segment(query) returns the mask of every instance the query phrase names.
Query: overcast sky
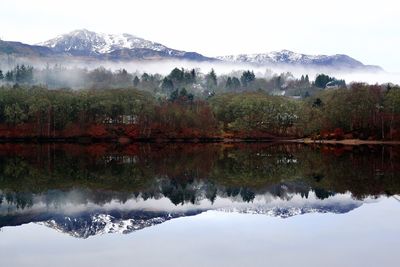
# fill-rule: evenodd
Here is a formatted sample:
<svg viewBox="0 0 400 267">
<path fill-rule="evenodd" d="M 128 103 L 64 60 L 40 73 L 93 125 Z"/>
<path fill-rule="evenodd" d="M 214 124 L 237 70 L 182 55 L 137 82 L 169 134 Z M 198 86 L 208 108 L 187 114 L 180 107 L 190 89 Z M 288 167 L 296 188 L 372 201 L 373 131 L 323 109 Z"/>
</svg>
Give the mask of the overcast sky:
<svg viewBox="0 0 400 267">
<path fill-rule="evenodd" d="M 347 54 L 367 64 L 379 65 L 389 71 L 400 72 L 400 5 L 396 0 L 362 1 L 340 0 L 332 1 L 310 0 L 281 0 L 277 1 L 247 0 L 243 1 L 225 0 L 204 0 L 200 1 L 168 0 L 122 1 L 124 0 L 95 1 L 71 0 L 67 1 L 41 0 L 0 0 L 0 38 L 4 40 L 16 40 L 32 44 L 52 38 L 57 35 L 81 28 L 106 33 L 128 33 L 167 45 L 172 48 L 197 52 L 210 56 L 244 53 L 258 53 L 284 49 L 311 54 Z"/>
</svg>

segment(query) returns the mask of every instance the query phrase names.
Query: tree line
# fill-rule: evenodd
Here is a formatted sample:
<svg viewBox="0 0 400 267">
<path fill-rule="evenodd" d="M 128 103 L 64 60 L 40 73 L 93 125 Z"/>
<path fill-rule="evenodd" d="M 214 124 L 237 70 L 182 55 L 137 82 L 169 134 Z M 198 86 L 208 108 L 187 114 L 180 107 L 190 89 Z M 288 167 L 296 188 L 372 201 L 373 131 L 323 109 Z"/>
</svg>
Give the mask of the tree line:
<svg viewBox="0 0 400 267">
<path fill-rule="evenodd" d="M 324 74 L 317 75 L 313 81 L 306 75 L 296 78 L 290 73 L 256 75 L 253 71 L 247 70 L 234 72 L 222 75 L 218 75 L 213 69 L 206 73 L 202 73 L 199 69 L 192 69 L 174 68 L 169 74 L 165 75 L 135 72 L 131 73 L 124 69 L 114 71 L 101 67 L 90 70 L 78 68 L 66 68 L 61 65 L 47 66 L 43 68 L 36 68 L 22 64 L 8 70 L 0 70 L 0 84 L 15 85 L 41 86 L 51 89 L 67 88 L 76 89 L 104 89 L 133 87 L 137 89 L 150 92 L 161 98 L 165 98 L 175 91 L 184 89 L 189 93 L 199 98 L 205 99 L 211 95 L 224 93 L 261 91 L 271 94 L 293 96 L 304 98 L 314 95 L 318 91 L 327 87 L 346 87 L 346 82 Z"/>
<path fill-rule="evenodd" d="M 29 137 L 57 137 L 90 136 L 101 138 L 124 136 L 135 138 L 220 138 L 224 137 L 257 138 L 298 137 L 310 136 L 321 138 L 400 139 L 400 88 L 395 86 L 354 83 L 345 88 L 321 90 L 314 95 L 303 99 L 296 99 L 284 96 L 271 95 L 263 91 L 234 92 L 211 94 L 206 98 L 197 97 L 183 87 L 179 89 L 174 87 L 168 97 L 161 98 L 149 92 L 132 88 L 112 89 L 89 89 L 79 90 L 63 89 L 51 90 L 38 86 L 0 86 L 0 137 Z M 183 75 L 171 76 L 172 83 L 187 83 L 184 71 Z M 189 72 L 187 79 L 196 77 Z"/>
</svg>

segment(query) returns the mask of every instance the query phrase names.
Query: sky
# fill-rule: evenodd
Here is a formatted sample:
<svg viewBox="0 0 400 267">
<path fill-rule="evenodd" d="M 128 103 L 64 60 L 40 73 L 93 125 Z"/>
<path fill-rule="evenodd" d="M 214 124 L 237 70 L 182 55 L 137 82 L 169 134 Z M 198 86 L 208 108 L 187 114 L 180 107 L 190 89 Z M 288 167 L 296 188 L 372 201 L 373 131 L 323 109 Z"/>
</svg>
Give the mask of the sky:
<svg viewBox="0 0 400 267">
<path fill-rule="evenodd" d="M 93 1 L 71 0 L 67 1 L 41 0 L 0 0 L 0 39 L 18 41 L 30 44 L 34 44 L 77 29 L 84 29 L 106 33 L 129 33 L 153 41 L 161 43 L 175 49 L 198 52 L 207 56 L 213 56 L 246 53 L 260 53 L 285 49 L 307 54 L 346 54 L 355 58 L 366 64 L 379 65 L 390 72 L 400 72 L 400 20 L 399 13 L 400 3 L 395 0 L 365 1 L 349 0 L 324 1 L 318 0 L 281 0 L 277 1 L 249 0 L 244 1 L 226 0 L 204 0 L 200 1 L 166 0 L 126 1 L 122 0 L 102 1 Z"/>
</svg>

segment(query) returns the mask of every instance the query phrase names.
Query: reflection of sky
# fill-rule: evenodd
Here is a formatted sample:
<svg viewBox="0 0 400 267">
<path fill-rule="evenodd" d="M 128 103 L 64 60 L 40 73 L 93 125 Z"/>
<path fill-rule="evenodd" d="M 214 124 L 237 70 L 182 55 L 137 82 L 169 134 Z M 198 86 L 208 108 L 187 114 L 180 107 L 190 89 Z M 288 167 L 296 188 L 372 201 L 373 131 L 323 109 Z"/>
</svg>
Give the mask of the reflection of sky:
<svg viewBox="0 0 400 267">
<path fill-rule="evenodd" d="M 400 219 L 400 203 L 392 198 L 383 198 L 377 202 L 368 204 L 345 214 L 310 214 L 283 219 L 260 215 L 217 212 L 209 211 L 197 216 L 180 218 L 127 235 L 104 235 L 86 239 L 76 239 L 36 224 L 30 224 L 17 227 L 4 227 L 0 233 L 0 266 L 109 266 L 117 264 L 121 266 L 297 266 L 398 266 L 398 250 L 400 246 L 400 228 L 398 223 Z"/>
<path fill-rule="evenodd" d="M 33 213 L 34 212 L 53 212 L 67 214 L 72 214 L 86 211 L 89 212 L 95 210 L 121 210 L 125 211 L 134 210 L 171 212 L 183 212 L 193 210 L 208 210 L 215 209 L 229 211 L 266 211 L 275 208 L 314 208 L 335 207 L 339 210 L 349 207 L 357 207 L 361 205 L 365 202 L 370 202 L 375 200 L 369 198 L 362 200 L 357 200 L 353 199 L 350 193 L 334 195 L 322 200 L 317 198 L 314 192 L 310 192 L 307 198 L 303 197 L 299 194 L 289 193 L 283 198 L 276 197 L 269 193 L 257 195 L 252 202 L 245 202 L 239 197 L 232 198 L 218 196 L 213 203 L 207 199 L 200 200 L 193 204 L 189 202 L 184 204 L 175 205 L 166 197 L 144 199 L 140 197 L 133 197 L 123 202 L 114 199 L 104 204 L 97 204 L 84 197 L 85 191 L 74 190 L 63 194 L 62 199 L 55 202 L 46 202 L 46 195 L 38 195 L 33 198 L 33 206 L 23 209 L 17 209 L 15 204 L 9 204 L 3 203 L 0 207 L 0 215 Z"/>
</svg>

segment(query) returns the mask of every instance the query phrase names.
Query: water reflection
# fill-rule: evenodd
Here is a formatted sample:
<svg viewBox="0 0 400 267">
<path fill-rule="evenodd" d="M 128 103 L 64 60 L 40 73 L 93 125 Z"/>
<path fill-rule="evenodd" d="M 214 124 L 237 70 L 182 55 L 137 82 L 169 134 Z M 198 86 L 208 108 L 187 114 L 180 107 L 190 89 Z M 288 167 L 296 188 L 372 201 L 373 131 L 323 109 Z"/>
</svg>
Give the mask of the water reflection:
<svg viewBox="0 0 400 267">
<path fill-rule="evenodd" d="M 138 144 L 121 147 L 109 144 L 83 145 L 60 144 L 39 145 L 0 144 L 0 227 L 13 226 L 34 222 L 39 223 L 76 237 L 84 238 L 105 233 L 128 233 L 178 217 L 195 215 L 210 210 L 218 210 L 227 212 L 256 213 L 285 218 L 306 213 L 346 213 L 368 202 L 373 202 L 383 195 L 389 196 L 400 193 L 400 171 L 399 148 L 392 147 L 316 147 L 293 144 L 239 144 L 231 145 L 209 144 L 172 144 L 168 145 Z"/>
</svg>

